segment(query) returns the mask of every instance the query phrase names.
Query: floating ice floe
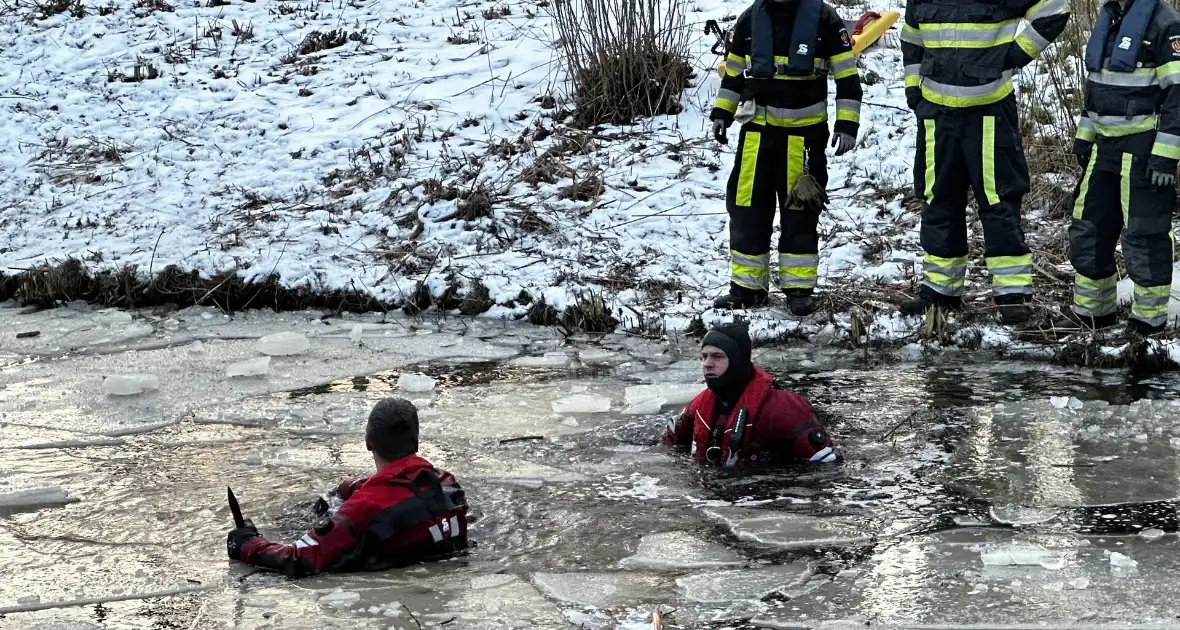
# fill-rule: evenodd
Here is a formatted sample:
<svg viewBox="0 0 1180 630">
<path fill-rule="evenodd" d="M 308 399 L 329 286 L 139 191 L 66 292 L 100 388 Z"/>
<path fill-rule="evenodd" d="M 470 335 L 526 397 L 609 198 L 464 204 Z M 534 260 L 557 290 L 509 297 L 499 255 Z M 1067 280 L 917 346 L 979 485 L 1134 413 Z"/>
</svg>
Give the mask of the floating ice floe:
<svg viewBox="0 0 1180 630">
<path fill-rule="evenodd" d="M 270 365 L 270 357 L 266 356 L 260 358 L 250 359 L 234 363 L 228 366 L 226 373 L 227 377 L 260 377 L 268 374 Z"/>
<path fill-rule="evenodd" d="M 284 356 L 300 354 L 307 351 L 310 347 L 310 343 L 307 337 L 299 333 L 284 331 L 263 336 L 256 342 L 256 349 L 263 354 L 271 356 Z"/>
<path fill-rule="evenodd" d="M 137 395 L 145 392 L 159 389 L 159 380 L 157 376 L 145 374 L 131 374 L 127 375 L 115 375 L 106 377 L 102 384 L 102 390 L 105 394 L 115 396 L 128 396 Z"/>
</svg>

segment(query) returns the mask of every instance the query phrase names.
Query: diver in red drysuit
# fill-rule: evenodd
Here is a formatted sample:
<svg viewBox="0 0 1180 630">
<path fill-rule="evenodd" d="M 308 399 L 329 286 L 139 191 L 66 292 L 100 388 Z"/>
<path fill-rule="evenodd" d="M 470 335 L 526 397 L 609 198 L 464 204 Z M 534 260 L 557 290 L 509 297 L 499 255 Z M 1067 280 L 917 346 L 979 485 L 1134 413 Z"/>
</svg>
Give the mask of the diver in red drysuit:
<svg viewBox="0 0 1180 630">
<path fill-rule="evenodd" d="M 843 455 L 834 445 L 827 431 L 818 420 L 812 406 L 796 393 L 774 388 L 771 374 L 752 365 L 751 356 L 752 345 L 746 326 L 727 322 L 711 329 L 702 340 L 701 361 L 707 388 L 692 401 L 679 416 L 669 422 L 663 441 L 667 445 L 688 446 L 694 459 L 727 466 L 772 463 L 842 463 Z M 732 437 L 735 433 L 740 435 L 740 447 L 734 448 Z"/>
</svg>

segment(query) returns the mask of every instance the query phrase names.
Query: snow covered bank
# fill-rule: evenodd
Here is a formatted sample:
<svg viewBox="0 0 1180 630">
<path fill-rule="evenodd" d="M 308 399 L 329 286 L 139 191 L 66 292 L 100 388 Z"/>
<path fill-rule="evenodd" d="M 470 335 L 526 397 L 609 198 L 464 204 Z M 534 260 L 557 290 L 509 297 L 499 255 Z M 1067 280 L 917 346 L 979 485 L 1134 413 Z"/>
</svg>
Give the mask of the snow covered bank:
<svg viewBox="0 0 1180 630">
<path fill-rule="evenodd" d="M 697 75 L 682 98 L 683 112 L 621 127 L 572 130 L 549 3 L 391 0 L 378 3 L 271 0 L 114 0 L 20 4 L 0 14 L 0 31 L 12 45 L 1 51 L 0 106 L 6 108 L 0 156 L 0 296 L 40 302 L 80 297 L 117 306 L 168 301 L 243 308 L 450 309 L 593 329 L 614 326 L 654 335 L 730 316 L 706 310 L 729 282 L 724 188 L 734 151 L 707 138 L 707 114 L 719 83 L 704 21 L 732 19 L 746 6 L 745 0 L 698 0 L 686 16 Z M 980 258 L 968 277 L 975 310 L 944 326 L 895 315 L 894 304 L 915 287 L 919 217 L 900 204 L 911 178 L 914 124 L 904 102 L 901 51 L 887 44 L 866 51 L 860 62 L 865 94 L 858 150 L 831 161 L 831 206 L 821 221 L 821 285 L 827 307 L 803 321 L 773 310 L 753 315 L 756 335 L 766 338 L 817 337 L 836 343 L 904 344 L 927 338 L 1004 350 L 1021 338 L 992 324 Z M 1066 225 L 1029 208 L 1030 240 L 1040 244 L 1059 237 Z M 900 0 L 870 0 L 862 6 L 838 8 L 849 19 L 866 10 L 902 9 Z M 69 260 L 68 274 L 27 271 Z"/>
</svg>

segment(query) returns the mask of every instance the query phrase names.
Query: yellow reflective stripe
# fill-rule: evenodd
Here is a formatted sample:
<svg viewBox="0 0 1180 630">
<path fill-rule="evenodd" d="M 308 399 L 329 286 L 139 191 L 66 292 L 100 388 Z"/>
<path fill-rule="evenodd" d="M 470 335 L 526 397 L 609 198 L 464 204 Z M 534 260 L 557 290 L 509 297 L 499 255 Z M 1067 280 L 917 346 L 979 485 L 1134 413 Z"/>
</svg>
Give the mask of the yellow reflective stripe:
<svg viewBox="0 0 1180 630">
<path fill-rule="evenodd" d="M 755 116 L 751 122 L 754 124 L 793 128 L 807 126 L 817 124 L 827 120 L 827 114 L 826 110 L 820 113 L 810 116 L 799 118 L 794 118 L 780 117 L 768 114 L 763 107 L 759 107 Z"/>
<path fill-rule="evenodd" d="M 920 75 L 906 75 L 904 79 L 904 86 L 908 88 L 911 87 L 919 87 L 920 83 Z"/>
<path fill-rule="evenodd" d="M 1070 10 L 1068 0 L 1042 0 L 1032 6 L 1025 14 L 1025 19 L 1030 22 L 1043 18 L 1052 16 L 1068 14 Z"/>
<path fill-rule="evenodd" d="M 736 102 L 719 96 L 715 101 L 713 107 L 727 111 L 732 114 L 736 112 L 738 105 Z"/>
<path fill-rule="evenodd" d="M 1127 123 L 1118 123 L 1112 124 L 1091 120 L 1097 133 L 1105 137 L 1121 137 L 1150 131 L 1155 129 L 1158 123 L 1158 116 L 1154 115 L 1147 115 L 1137 122 Z M 1108 121 L 1116 117 L 1105 117 Z"/>
<path fill-rule="evenodd" d="M 930 23 L 922 25 L 922 43 L 925 48 L 945 48 L 972 49 L 989 48 L 1001 45 L 1009 44 L 1015 40 L 1020 19 L 1011 19 L 996 23 Z"/>
<path fill-rule="evenodd" d="M 992 280 L 992 285 L 997 287 L 1012 286 L 1026 286 L 1032 284 L 1032 273 L 1025 274 L 994 274 L 991 276 Z"/>
<path fill-rule="evenodd" d="M 1159 132 L 1156 137 L 1152 150 L 1152 154 L 1155 155 L 1180 160 L 1180 136 Z"/>
<path fill-rule="evenodd" d="M 745 134 L 741 163 L 735 203 L 739 206 L 747 207 L 751 205 L 754 180 L 760 144 L 760 132 L 750 131 Z"/>
<path fill-rule="evenodd" d="M 923 40 L 919 28 L 906 23 L 903 26 L 900 38 L 902 42 L 921 47 L 923 44 Z"/>
<path fill-rule="evenodd" d="M 843 109 L 837 108 L 836 121 L 843 120 L 859 123 L 860 119 L 860 115 L 859 111 Z"/>
<path fill-rule="evenodd" d="M 1084 113 L 1079 119 L 1077 127 L 1076 138 L 1093 143 L 1096 139 L 1096 132 L 1093 121 L 1091 121 Z"/>
<path fill-rule="evenodd" d="M 1086 199 L 1089 190 L 1089 186 L 1094 169 L 1097 160 L 1092 156 L 1087 165 L 1080 189 L 1074 205 L 1073 219 L 1082 219 Z"/>
<path fill-rule="evenodd" d="M 1173 85 L 1180 84 L 1180 61 L 1172 61 L 1159 66 L 1154 69 L 1155 75 L 1160 85 L 1165 88 L 1169 87 Z"/>
<path fill-rule="evenodd" d="M 1075 274 L 1075 283 L 1080 287 L 1090 289 L 1097 291 L 1108 291 L 1117 287 L 1117 275 L 1113 275 L 1106 278 L 1098 279 L 1092 279 L 1080 274 Z"/>
<path fill-rule="evenodd" d="M 940 273 L 927 270 L 925 273 L 926 278 L 931 282 L 941 287 L 952 289 L 962 288 L 965 283 L 965 277 L 953 277 Z"/>
<path fill-rule="evenodd" d="M 1032 255 L 1030 254 L 1010 256 L 997 256 L 986 258 L 985 261 L 989 268 L 998 268 L 1023 266 L 1032 264 Z"/>
<path fill-rule="evenodd" d="M 1028 36 L 1026 33 L 1020 33 L 1015 40 L 1016 44 L 1030 57 L 1034 59 L 1037 58 L 1042 51 Z"/>
<path fill-rule="evenodd" d="M 856 75 L 857 73 L 857 69 L 855 66 L 845 70 L 839 71 L 833 74 L 833 78 L 837 80 Z"/>
<path fill-rule="evenodd" d="M 1134 287 L 1134 292 L 1135 296 L 1140 296 L 1150 298 L 1165 298 L 1170 296 L 1170 285 L 1163 285 L 1151 287 L 1136 285 Z"/>
<path fill-rule="evenodd" d="M 1131 191 L 1131 174 L 1133 155 L 1129 153 L 1124 153 L 1122 157 L 1122 166 L 1120 180 L 1120 202 L 1122 213 L 1124 226 L 1128 226 L 1128 219 Z M 1096 158 L 1092 158 L 1091 162 L 1097 161 Z"/>
<path fill-rule="evenodd" d="M 983 120 L 983 147 L 982 156 L 983 178 L 985 197 L 990 205 L 994 206 L 1000 203 L 996 187 L 995 142 L 995 116 L 985 116 Z"/>
<path fill-rule="evenodd" d="M 934 91 L 929 87 L 929 82 L 923 82 L 922 89 L 923 97 L 927 100 L 939 105 L 956 108 L 964 108 L 992 104 L 1002 100 L 1012 93 L 1014 89 L 1011 81 L 1005 81 L 995 92 L 986 95 L 969 97 L 945 95 Z"/>
<path fill-rule="evenodd" d="M 795 136 L 793 135 L 788 137 L 787 183 L 788 191 L 793 190 L 799 178 L 803 175 L 805 164 L 805 139 L 801 136 Z M 797 209 L 800 207 L 797 203 L 792 205 L 790 209 Z"/>
<path fill-rule="evenodd" d="M 779 258 L 780 270 L 779 268 L 780 285 L 783 289 L 800 288 L 813 288 L 817 285 L 818 271 L 818 255 L 812 254 L 780 254 Z"/>
<path fill-rule="evenodd" d="M 932 203 L 933 199 L 936 173 L 935 147 L 935 122 L 932 118 L 924 120 L 925 142 L 925 198 L 928 203 Z"/>
</svg>

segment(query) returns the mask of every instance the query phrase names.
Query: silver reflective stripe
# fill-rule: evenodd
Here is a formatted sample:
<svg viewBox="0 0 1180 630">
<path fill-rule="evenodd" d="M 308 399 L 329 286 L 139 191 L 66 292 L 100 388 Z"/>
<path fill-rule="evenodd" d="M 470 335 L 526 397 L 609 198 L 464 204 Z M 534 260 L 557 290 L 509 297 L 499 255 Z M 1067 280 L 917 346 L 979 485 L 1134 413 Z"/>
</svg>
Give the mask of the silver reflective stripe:
<svg viewBox="0 0 1180 630">
<path fill-rule="evenodd" d="M 1024 265 L 1000 267 L 989 268 L 989 273 L 993 275 L 1008 275 L 1031 274 L 1033 270 L 1031 264 L 1029 265 Z"/>
<path fill-rule="evenodd" d="M 739 253 L 735 251 L 731 251 L 731 263 L 737 265 L 759 268 L 765 268 L 769 266 L 770 254 L 768 253 L 763 255 L 753 256 Z"/>
<path fill-rule="evenodd" d="M 1160 326 L 1166 323 L 1167 319 L 1167 314 L 1162 314 L 1158 316 L 1149 318 L 1138 315 L 1132 312 L 1131 318 L 1142 321 L 1148 325 L 1154 327 Z"/>
<path fill-rule="evenodd" d="M 922 284 L 940 294 L 952 297 L 960 296 L 963 291 L 963 286 L 961 281 L 953 286 L 946 286 L 938 284 L 928 279 L 924 279 Z"/>
<path fill-rule="evenodd" d="M 1009 82 L 1012 75 L 1012 70 L 1004 70 L 1000 79 L 983 85 L 975 86 L 959 86 L 946 84 L 933 81 L 927 77 L 923 80 L 922 87 L 945 96 L 970 98 L 988 96 L 1000 90 Z"/>
<path fill-rule="evenodd" d="M 906 24 L 903 28 L 900 35 L 901 41 L 907 43 L 918 46 L 922 46 L 923 42 L 922 36 L 919 30 Z"/>
<path fill-rule="evenodd" d="M 793 109 L 769 106 L 759 108 L 769 117 L 779 119 L 800 119 L 827 113 L 827 102 L 822 102 L 808 107 L 797 109 Z"/>
<path fill-rule="evenodd" d="M 965 261 L 960 265 L 950 266 L 945 266 L 929 261 L 923 261 L 923 271 L 930 272 L 940 273 L 955 278 L 960 278 L 965 277 L 966 273 L 967 265 Z"/>
<path fill-rule="evenodd" d="M 920 75 L 921 64 L 912 64 L 904 66 L 904 70 L 905 76 L 916 76 Z"/>
<path fill-rule="evenodd" d="M 839 73 L 856 67 L 856 57 L 854 56 L 848 58 L 835 61 L 832 64 L 831 69 L 833 73 Z"/>
<path fill-rule="evenodd" d="M 850 99 L 837 99 L 835 103 L 837 110 L 839 110 L 859 113 L 861 110 L 861 101 Z"/>
<path fill-rule="evenodd" d="M 1143 295 L 1136 291 L 1134 295 L 1134 304 L 1145 307 L 1155 307 L 1164 306 L 1168 304 L 1170 296 L 1153 296 Z"/>
<path fill-rule="evenodd" d="M 1085 115 L 1080 117 L 1078 124 L 1079 130 L 1094 130 L 1094 122 L 1087 116 L 1089 115 Z"/>
<path fill-rule="evenodd" d="M 1160 85 L 1166 88 L 1180 83 L 1180 62 L 1170 62 L 1154 69 L 1154 73 L 1158 80 Z"/>
<path fill-rule="evenodd" d="M 440 529 L 437 524 L 430 526 L 429 530 L 435 543 L 439 543 L 443 540 L 443 536 Z"/>
<path fill-rule="evenodd" d="M 1021 34 L 1030 40 L 1039 51 L 1042 51 L 1052 43 L 1044 37 L 1034 28 L 1030 24 L 1025 27 Z"/>
<path fill-rule="evenodd" d="M 1155 114 L 1140 115 L 1129 117 L 1117 115 L 1101 116 L 1094 112 L 1088 111 L 1087 115 L 1095 125 L 1106 127 L 1121 127 L 1138 125 L 1153 119 L 1158 119 Z"/>
<path fill-rule="evenodd" d="M 1075 303 L 1073 307 L 1074 312 L 1080 315 L 1094 317 L 1098 317 L 1110 314 L 1117 310 L 1117 306 L 1113 303 L 1095 308 L 1091 308 L 1080 306 Z"/>
<path fill-rule="evenodd" d="M 1074 294 L 1086 297 L 1103 302 L 1117 300 L 1117 288 L 1113 285 L 1099 289 L 1089 287 L 1085 287 L 1075 282 L 1074 287 Z"/>
<path fill-rule="evenodd" d="M 746 62 L 742 61 L 736 61 L 731 58 L 726 60 L 726 68 L 731 72 L 738 73 L 742 73 L 748 66 Z"/>
<path fill-rule="evenodd" d="M 1102 85 L 1122 87 L 1146 87 L 1158 84 L 1159 81 L 1154 70 L 1144 72 L 1138 71 L 1129 73 L 1101 70 L 1097 72 L 1091 72 L 1088 76 L 1089 81 Z"/>
<path fill-rule="evenodd" d="M 461 534 L 459 521 L 457 516 L 452 516 L 450 519 L 450 528 L 451 532 L 450 533 L 451 537 L 456 537 Z"/>
<path fill-rule="evenodd" d="M 819 259 L 818 255 L 806 255 L 780 254 L 779 259 L 780 263 L 780 267 L 795 268 L 813 268 L 818 266 Z"/>
<path fill-rule="evenodd" d="M 1180 148 L 1180 136 L 1161 132 L 1156 134 L 1156 144 L 1160 144 L 1171 147 Z"/>
<path fill-rule="evenodd" d="M 740 94 L 737 92 L 732 90 L 721 88 L 717 94 L 717 99 L 737 103 L 740 101 Z"/>
<path fill-rule="evenodd" d="M 1024 285 L 1022 286 L 993 286 L 992 291 L 993 295 L 1032 294 L 1032 287 L 1029 285 Z"/>
<path fill-rule="evenodd" d="M 1032 7 L 1024 18 L 1030 22 L 1042 18 L 1067 13 L 1069 9 L 1067 0 L 1043 0 Z"/>
<path fill-rule="evenodd" d="M 924 24 L 921 28 L 922 39 L 925 45 L 929 46 L 933 43 L 970 42 L 998 42 L 1014 38 L 1019 28 L 1019 20 L 1010 20 L 1005 22 L 985 26 L 990 26 L 994 28 L 972 29 L 962 29 L 950 24 Z"/>
</svg>

